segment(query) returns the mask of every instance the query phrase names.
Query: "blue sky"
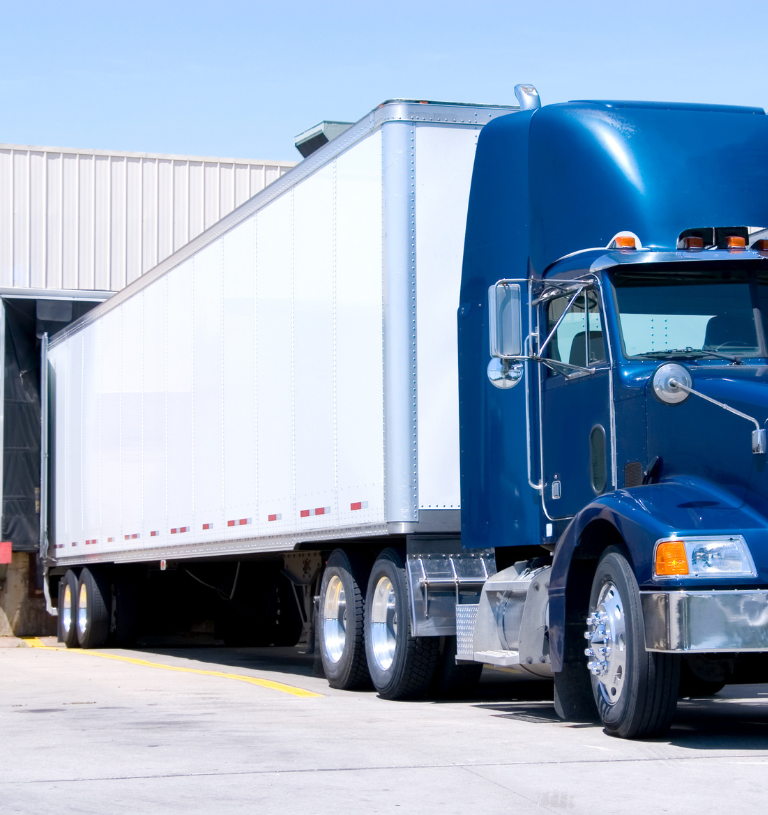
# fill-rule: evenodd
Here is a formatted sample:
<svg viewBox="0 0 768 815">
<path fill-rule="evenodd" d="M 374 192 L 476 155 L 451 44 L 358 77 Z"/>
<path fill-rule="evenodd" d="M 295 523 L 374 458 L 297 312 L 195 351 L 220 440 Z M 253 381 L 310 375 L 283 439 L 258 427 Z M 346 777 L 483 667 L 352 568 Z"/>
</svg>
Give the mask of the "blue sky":
<svg viewBox="0 0 768 815">
<path fill-rule="evenodd" d="M 378 3 L 293 0 L 289 3 L 168 1 L 6 3 L 0 18 L 0 142 L 56 146 L 269 159 L 298 159 L 292 137 L 324 118 L 355 121 L 384 99 L 395 97 L 514 104 L 513 86 L 520 81 L 537 85 L 544 104 L 583 98 L 616 98 L 768 105 L 765 34 L 766 1 L 731 3 L 681 0 L 626 2 L 511 2 L 432 0 Z"/>
</svg>

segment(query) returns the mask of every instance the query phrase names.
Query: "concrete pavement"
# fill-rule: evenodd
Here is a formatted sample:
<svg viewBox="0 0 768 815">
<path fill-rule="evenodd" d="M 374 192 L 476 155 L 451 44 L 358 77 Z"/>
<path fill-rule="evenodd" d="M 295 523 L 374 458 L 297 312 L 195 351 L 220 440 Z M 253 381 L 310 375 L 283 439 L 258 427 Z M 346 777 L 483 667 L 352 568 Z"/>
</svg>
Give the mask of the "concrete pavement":
<svg viewBox="0 0 768 815">
<path fill-rule="evenodd" d="M 682 701 L 672 732 L 666 740 L 627 742 L 607 737 L 598 726 L 561 724 L 553 714 L 550 684 L 509 681 L 496 673 L 484 678 L 476 698 L 463 702 L 386 703 L 372 692 L 348 693 L 333 690 L 312 675 L 311 659 L 291 649 L 157 648 L 134 651 L 102 650 L 101 654 L 30 647 L 0 648 L 0 811 L 4 813 L 329 813 L 418 813 L 501 812 L 635 813 L 641 811 L 686 813 L 763 811 L 768 791 L 768 686 L 731 686 L 711 699 Z"/>
</svg>

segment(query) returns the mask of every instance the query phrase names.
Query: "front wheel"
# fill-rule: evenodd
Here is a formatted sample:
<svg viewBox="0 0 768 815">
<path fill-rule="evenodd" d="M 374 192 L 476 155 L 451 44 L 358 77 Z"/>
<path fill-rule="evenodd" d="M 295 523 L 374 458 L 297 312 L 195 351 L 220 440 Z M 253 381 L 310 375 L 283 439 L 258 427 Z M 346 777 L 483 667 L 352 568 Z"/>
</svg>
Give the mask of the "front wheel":
<svg viewBox="0 0 768 815">
<path fill-rule="evenodd" d="M 680 661 L 678 656 L 651 652 L 645 649 L 644 626 L 638 585 L 628 561 L 620 549 L 611 546 L 601 557 L 593 581 L 590 599 L 586 650 L 594 697 L 600 717 L 607 733 L 622 738 L 644 738 L 663 735 L 670 727 L 676 708 L 680 675 Z"/>
<path fill-rule="evenodd" d="M 424 695 L 429 688 L 436 668 L 440 643 L 437 637 L 413 637 L 410 632 L 408 591 L 404 564 L 401 556 L 395 549 L 386 549 L 379 556 L 374 565 L 369 578 L 365 610 L 365 642 L 368 667 L 374 687 L 382 698 L 396 700 L 417 698 Z"/>
</svg>

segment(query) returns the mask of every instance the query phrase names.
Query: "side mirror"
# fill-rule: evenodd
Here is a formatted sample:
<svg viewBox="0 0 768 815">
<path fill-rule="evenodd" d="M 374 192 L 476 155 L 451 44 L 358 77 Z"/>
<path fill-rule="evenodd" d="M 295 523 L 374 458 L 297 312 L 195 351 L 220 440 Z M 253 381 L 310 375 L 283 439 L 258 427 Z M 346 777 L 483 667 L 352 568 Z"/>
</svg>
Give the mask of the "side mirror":
<svg viewBox="0 0 768 815">
<path fill-rule="evenodd" d="M 490 356 L 501 359 L 510 359 L 522 356 L 522 326 L 521 293 L 520 285 L 500 281 L 490 287 L 488 292 L 489 310 L 490 346 Z"/>
</svg>

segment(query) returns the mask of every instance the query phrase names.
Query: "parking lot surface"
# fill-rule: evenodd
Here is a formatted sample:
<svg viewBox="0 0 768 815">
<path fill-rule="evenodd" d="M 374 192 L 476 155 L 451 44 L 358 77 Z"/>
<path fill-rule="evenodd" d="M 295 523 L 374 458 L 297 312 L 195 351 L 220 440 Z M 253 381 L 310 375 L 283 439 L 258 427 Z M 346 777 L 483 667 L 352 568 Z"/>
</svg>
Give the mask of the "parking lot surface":
<svg viewBox="0 0 768 815">
<path fill-rule="evenodd" d="M 235 649 L 220 647 L 146 647 L 138 650 L 64 651 L 49 639 L 6 643 L 0 652 L 0 813 L 329 813 L 516 813 L 764 812 L 768 787 L 768 685 L 729 687 L 710 699 L 681 700 L 671 733 L 664 739 L 636 743 L 609 738 L 599 726 L 566 724 L 556 720 L 549 683 L 510 681 L 508 675 L 486 672 L 474 698 L 459 702 L 385 702 L 373 692 L 341 693 L 312 675 L 312 658 L 292 649 Z"/>
</svg>

